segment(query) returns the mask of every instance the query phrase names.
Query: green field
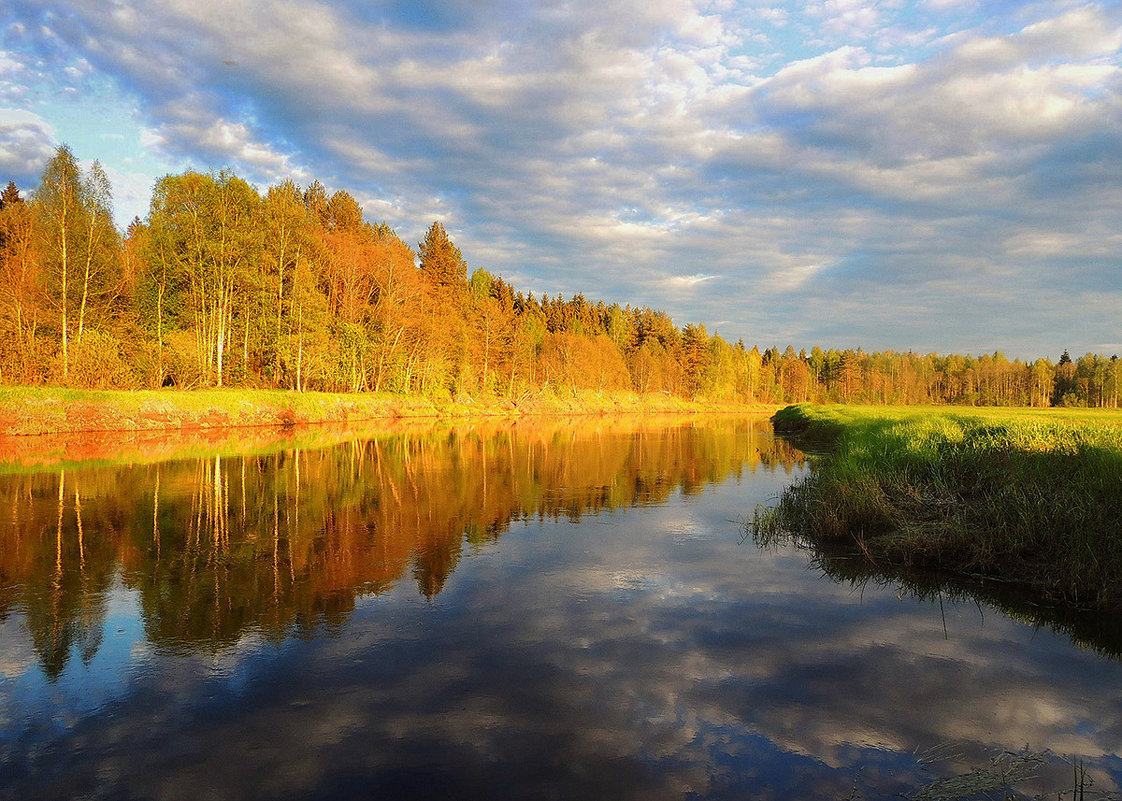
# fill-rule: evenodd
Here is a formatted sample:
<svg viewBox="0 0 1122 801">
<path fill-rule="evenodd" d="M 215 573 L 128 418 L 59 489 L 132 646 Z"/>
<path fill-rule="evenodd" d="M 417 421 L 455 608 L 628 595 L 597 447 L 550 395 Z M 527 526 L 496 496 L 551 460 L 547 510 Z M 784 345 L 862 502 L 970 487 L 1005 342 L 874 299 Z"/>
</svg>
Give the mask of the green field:
<svg viewBox="0 0 1122 801">
<path fill-rule="evenodd" d="M 785 492 L 774 509 L 758 509 L 752 524 L 757 537 L 792 536 L 809 544 L 850 544 L 874 565 L 944 569 L 969 576 L 1022 585 L 1052 601 L 1097 608 L 1122 608 L 1122 413 L 1116 410 L 990 409 L 938 407 L 852 407 L 797 405 L 783 409 L 773 417 L 777 432 L 797 437 L 806 448 L 823 451 L 810 475 Z"/>
</svg>

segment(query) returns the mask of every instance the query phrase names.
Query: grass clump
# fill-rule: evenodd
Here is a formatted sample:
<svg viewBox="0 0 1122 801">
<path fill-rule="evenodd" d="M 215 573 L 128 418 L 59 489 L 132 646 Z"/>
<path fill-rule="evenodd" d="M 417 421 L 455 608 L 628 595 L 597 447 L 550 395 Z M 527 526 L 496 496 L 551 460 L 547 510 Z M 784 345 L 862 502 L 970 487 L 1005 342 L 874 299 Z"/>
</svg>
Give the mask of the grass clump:
<svg viewBox="0 0 1122 801">
<path fill-rule="evenodd" d="M 1086 606 L 1122 608 L 1122 414 L 1070 415 L 1029 410 L 903 409 L 799 405 L 782 409 L 773 419 L 777 432 L 796 436 L 824 449 L 811 474 L 784 493 L 775 509 L 759 509 L 752 524 L 758 537 L 790 535 L 813 543 L 850 543 L 875 565 L 938 568 L 1026 585 L 1053 601 Z"/>
</svg>

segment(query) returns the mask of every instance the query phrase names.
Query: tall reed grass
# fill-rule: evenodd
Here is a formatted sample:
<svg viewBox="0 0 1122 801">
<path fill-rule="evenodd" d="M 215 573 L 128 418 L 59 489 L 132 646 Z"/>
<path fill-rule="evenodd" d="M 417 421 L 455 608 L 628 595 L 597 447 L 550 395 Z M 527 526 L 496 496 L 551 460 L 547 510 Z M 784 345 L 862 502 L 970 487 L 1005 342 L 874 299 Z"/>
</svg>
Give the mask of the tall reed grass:
<svg viewBox="0 0 1122 801">
<path fill-rule="evenodd" d="M 852 543 L 874 565 L 938 568 L 1027 586 L 1053 601 L 1100 608 L 1122 608 L 1122 415 L 1107 413 L 1070 415 L 1004 410 L 889 409 L 800 405 L 783 409 L 772 418 L 777 430 L 824 449 L 809 476 L 786 491 L 775 508 L 758 509 L 751 525 L 757 536 L 789 535 L 813 543 Z"/>
</svg>

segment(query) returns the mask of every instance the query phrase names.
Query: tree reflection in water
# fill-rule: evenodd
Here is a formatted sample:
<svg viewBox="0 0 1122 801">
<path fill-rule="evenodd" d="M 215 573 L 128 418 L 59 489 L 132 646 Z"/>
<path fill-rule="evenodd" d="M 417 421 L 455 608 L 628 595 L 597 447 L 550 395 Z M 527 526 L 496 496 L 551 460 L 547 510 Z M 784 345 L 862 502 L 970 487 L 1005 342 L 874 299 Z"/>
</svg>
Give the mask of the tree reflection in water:
<svg viewBox="0 0 1122 801">
<path fill-rule="evenodd" d="M 324 448 L 281 448 L 267 454 L 211 456 L 150 464 L 98 466 L 0 477 L 0 502 L 7 511 L 0 532 L 0 619 L 22 610 L 44 672 L 53 682 L 75 655 L 88 664 L 102 641 L 109 590 L 119 572 L 125 585 L 138 592 L 146 638 L 164 649 L 217 651 L 253 630 L 276 639 L 342 626 L 360 595 L 382 593 L 411 576 L 420 594 L 430 599 L 439 594 L 466 549 L 487 547 L 516 520 L 579 518 L 623 507 L 661 503 L 672 493 L 697 494 L 708 484 L 762 468 L 791 470 L 803 464 L 803 454 L 769 436 L 769 423 L 728 417 L 697 424 L 691 420 L 548 422 L 438 426 L 424 433 L 385 433 L 351 438 Z"/>
</svg>

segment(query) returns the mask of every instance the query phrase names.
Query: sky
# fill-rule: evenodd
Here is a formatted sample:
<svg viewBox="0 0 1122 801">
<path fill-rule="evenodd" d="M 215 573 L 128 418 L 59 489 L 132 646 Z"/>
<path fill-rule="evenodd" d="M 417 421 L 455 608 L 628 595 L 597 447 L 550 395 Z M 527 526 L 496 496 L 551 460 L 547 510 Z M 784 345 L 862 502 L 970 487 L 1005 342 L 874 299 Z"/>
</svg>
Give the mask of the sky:
<svg viewBox="0 0 1122 801">
<path fill-rule="evenodd" d="M 98 158 L 112 181 L 119 224 L 146 214 L 152 185 L 163 174 L 229 167 L 262 189 L 287 178 L 351 192 L 371 221 L 385 221 L 414 244 L 435 219 L 445 225 L 470 266 L 501 275 L 519 290 L 650 306 L 749 345 L 979 353 L 1000 350 L 1012 358 L 1122 352 L 1122 5 L 1117 2 L 970 0 L 648 0 L 490 1 L 151 0 L 147 2 L 4 0 L 0 13 L 0 178 L 31 192 L 56 146 L 66 142 L 85 165 Z"/>
</svg>

